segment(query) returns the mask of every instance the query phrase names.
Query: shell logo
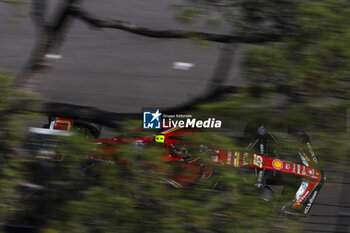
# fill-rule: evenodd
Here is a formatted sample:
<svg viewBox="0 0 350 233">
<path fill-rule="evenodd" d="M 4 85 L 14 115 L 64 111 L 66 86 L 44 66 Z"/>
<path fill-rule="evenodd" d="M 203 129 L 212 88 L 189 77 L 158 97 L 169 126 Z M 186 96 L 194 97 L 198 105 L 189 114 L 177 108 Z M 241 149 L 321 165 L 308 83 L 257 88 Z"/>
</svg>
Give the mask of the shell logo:
<svg viewBox="0 0 350 233">
<path fill-rule="evenodd" d="M 274 160 L 273 160 L 272 164 L 274 168 L 278 170 L 282 168 L 283 166 L 283 162 L 277 159 L 276 159 Z"/>
</svg>

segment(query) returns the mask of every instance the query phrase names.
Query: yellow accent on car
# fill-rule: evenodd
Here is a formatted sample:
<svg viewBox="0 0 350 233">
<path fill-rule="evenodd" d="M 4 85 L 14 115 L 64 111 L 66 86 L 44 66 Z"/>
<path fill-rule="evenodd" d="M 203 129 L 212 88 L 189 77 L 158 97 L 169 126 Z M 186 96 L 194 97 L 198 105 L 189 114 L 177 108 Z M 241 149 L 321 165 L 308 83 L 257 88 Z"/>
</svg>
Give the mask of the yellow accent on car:
<svg viewBox="0 0 350 233">
<path fill-rule="evenodd" d="M 169 180 L 181 188 L 183 188 L 183 186 L 179 183 L 172 179 Z"/>
<path fill-rule="evenodd" d="M 164 143 L 165 141 L 165 136 L 163 135 L 156 135 L 155 138 L 155 142 L 160 143 Z"/>
</svg>

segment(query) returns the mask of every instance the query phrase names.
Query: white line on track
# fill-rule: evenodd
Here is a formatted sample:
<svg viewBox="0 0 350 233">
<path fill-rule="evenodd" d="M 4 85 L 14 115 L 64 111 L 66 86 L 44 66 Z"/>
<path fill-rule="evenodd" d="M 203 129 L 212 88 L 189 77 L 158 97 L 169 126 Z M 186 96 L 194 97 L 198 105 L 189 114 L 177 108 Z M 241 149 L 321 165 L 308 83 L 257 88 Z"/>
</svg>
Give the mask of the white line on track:
<svg viewBox="0 0 350 233">
<path fill-rule="evenodd" d="M 178 62 L 173 62 L 173 67 L 174 69 L 183 70 L 188 70 L 196 65 L 192 64 L 194 63 Z"/>
<path fill-rule="evenodd" d="M 45 54 L 45 58 L 56 59 L 60 59 L 64 56 L 57 54 Z"/>
</svg>

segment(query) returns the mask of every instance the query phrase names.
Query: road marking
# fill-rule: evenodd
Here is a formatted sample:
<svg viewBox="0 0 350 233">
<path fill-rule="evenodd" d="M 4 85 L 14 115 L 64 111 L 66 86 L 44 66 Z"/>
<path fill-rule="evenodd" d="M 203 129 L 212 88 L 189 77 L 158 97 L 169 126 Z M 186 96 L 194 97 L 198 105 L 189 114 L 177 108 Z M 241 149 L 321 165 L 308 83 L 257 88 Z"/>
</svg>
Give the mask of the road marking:
<svg viewBox="0 0 350 233">
<path fill-rule="evenodd" d="M 183 70 L 188 70 L 196 65 L 192 64 L 194 63 L 177 62 L 173 62 L 173 67 L 174 69 Z"/>
<path fill-rule="evenodd" d="M 56 54 L 45 54 L 45 58 L 56 59 L 61 59 L 62 57 L 62 55 Z"/>
</svg>

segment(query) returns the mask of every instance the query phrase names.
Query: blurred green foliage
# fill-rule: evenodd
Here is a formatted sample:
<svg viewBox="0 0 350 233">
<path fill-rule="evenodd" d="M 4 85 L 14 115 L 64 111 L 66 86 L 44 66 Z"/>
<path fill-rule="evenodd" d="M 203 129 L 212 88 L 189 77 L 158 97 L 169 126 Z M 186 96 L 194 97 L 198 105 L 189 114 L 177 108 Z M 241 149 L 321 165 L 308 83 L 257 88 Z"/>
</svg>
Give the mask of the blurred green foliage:
<svg viewBox="0 0 350 233">
<path fill-rule="evenodd" d="M 21 99 L 25 98 L 21 93 L 12 88 L 12 79 L 1 73 L 0 76 L 0 223 L 3 224 L 8 218 L 12 214 L 19 210 L 20 206 L 19 205 L 20 196 L 17 191 L 18 186 L 22 181 L 23 175 L 21 172 L 21 164 L 17 159 L 21 157 L 19 151 L 17 151 L 19 143 L 17 138 L 22 134 L 19 131 L 17 120 L 20 116 L 16 110 L 20 108 L 15 101 L 17 99 Z"/>
<path fill-rule="evenodd" d="M 146 148 L 141 155 L 133 150 L 131 145 L 126 145 L 116 156 L 127 158 L 132 162 L 128 165 L 101 162 L 85 174 L 85 185 L 80 185 L 77 189 L 70 190 L 70 194 L 58 208 L 59 215 L 42 218 L 49 221 L 42 232 L 133 232 L 263 232 L 282 231 L 276 221 L 278 217 L 269 204 L 257 198 L 257 191 L 253 186 L 253 179 L 247 184 L 235 170 L 225 167 L 215 167 L 216 176 L 221 178 L 221 182 L 225 184 L 225 191 L 211 189 L 215 179 L 179 190 L 166 185 L 162 180 L 169 175 L 155 170 L 143 165 L 146 162 L 169 168 L 169 164 L 162 164 L 157 157 L 162 153 L 161 148 Z M 284 220 L 286 225 L 294 223 Z"/>
<path fill-rule="evenodd" d="M 26 6 L 27 6 L 28 3 L 21 0 L 6 0 L 2 1 L 2 2 L 13 5 L 13 6 L 18 8 L 22 8 Z"/>
<path fill-rule="evenodd" d="M 247 56 L 244 63 L 246 68 L 246 75 L 255 85 L 272 88 L 274 90 L 280 86 L 287 86 L 295 95 L 288 96 L 281 101 L 277 101 L 275 107 L 284 108 L 288 114 L 282 116 L 281 121 L 285 121 L 292 125 L 298 125 L 309 128 L 313 133 L 313 139 L 322 150 L 321 154 L 324 167 L 340 168 L 343 161 L 349 161 L 346 153 L 348 146 L 347 140 L 348 136 L 347 129 L 347 109 L 349 105 L 349 90 L 350 50 L 348 44 L 350 44 L 350 3 L 336 0 L 326 0 L 322 1 L 301 1 L 298 7 L 298 16 L 295 22 L 298 26 L 293 35 L 285 38 L 281 43 L 271 43 L 261 46 L 250 46 L 247 50 Z M 336 116 L 337 119 L 323 115 L 322 120 L 309 109 L 323 110 L 330 115 Z M 267 91 L 263 97 L 275 95 L 276 99 L 281 95 Z M 313 125 L 313 129 L 308 126 Z"/>
<path fill-rule="evenodd" d="M 11 17 L 6 19 L 7 22 L 14 23 L 20 23 L 24 21 L 24 20 L 28 18 L 28 16 L 24 11 L 28 9 L 28 2 L 27 2 L 20 0 L 2 0 L 4 1 L 0 1 L 0 4 L 6 4 L 10 6 L 14 9 L 14 13 Z"/>
</svg>

